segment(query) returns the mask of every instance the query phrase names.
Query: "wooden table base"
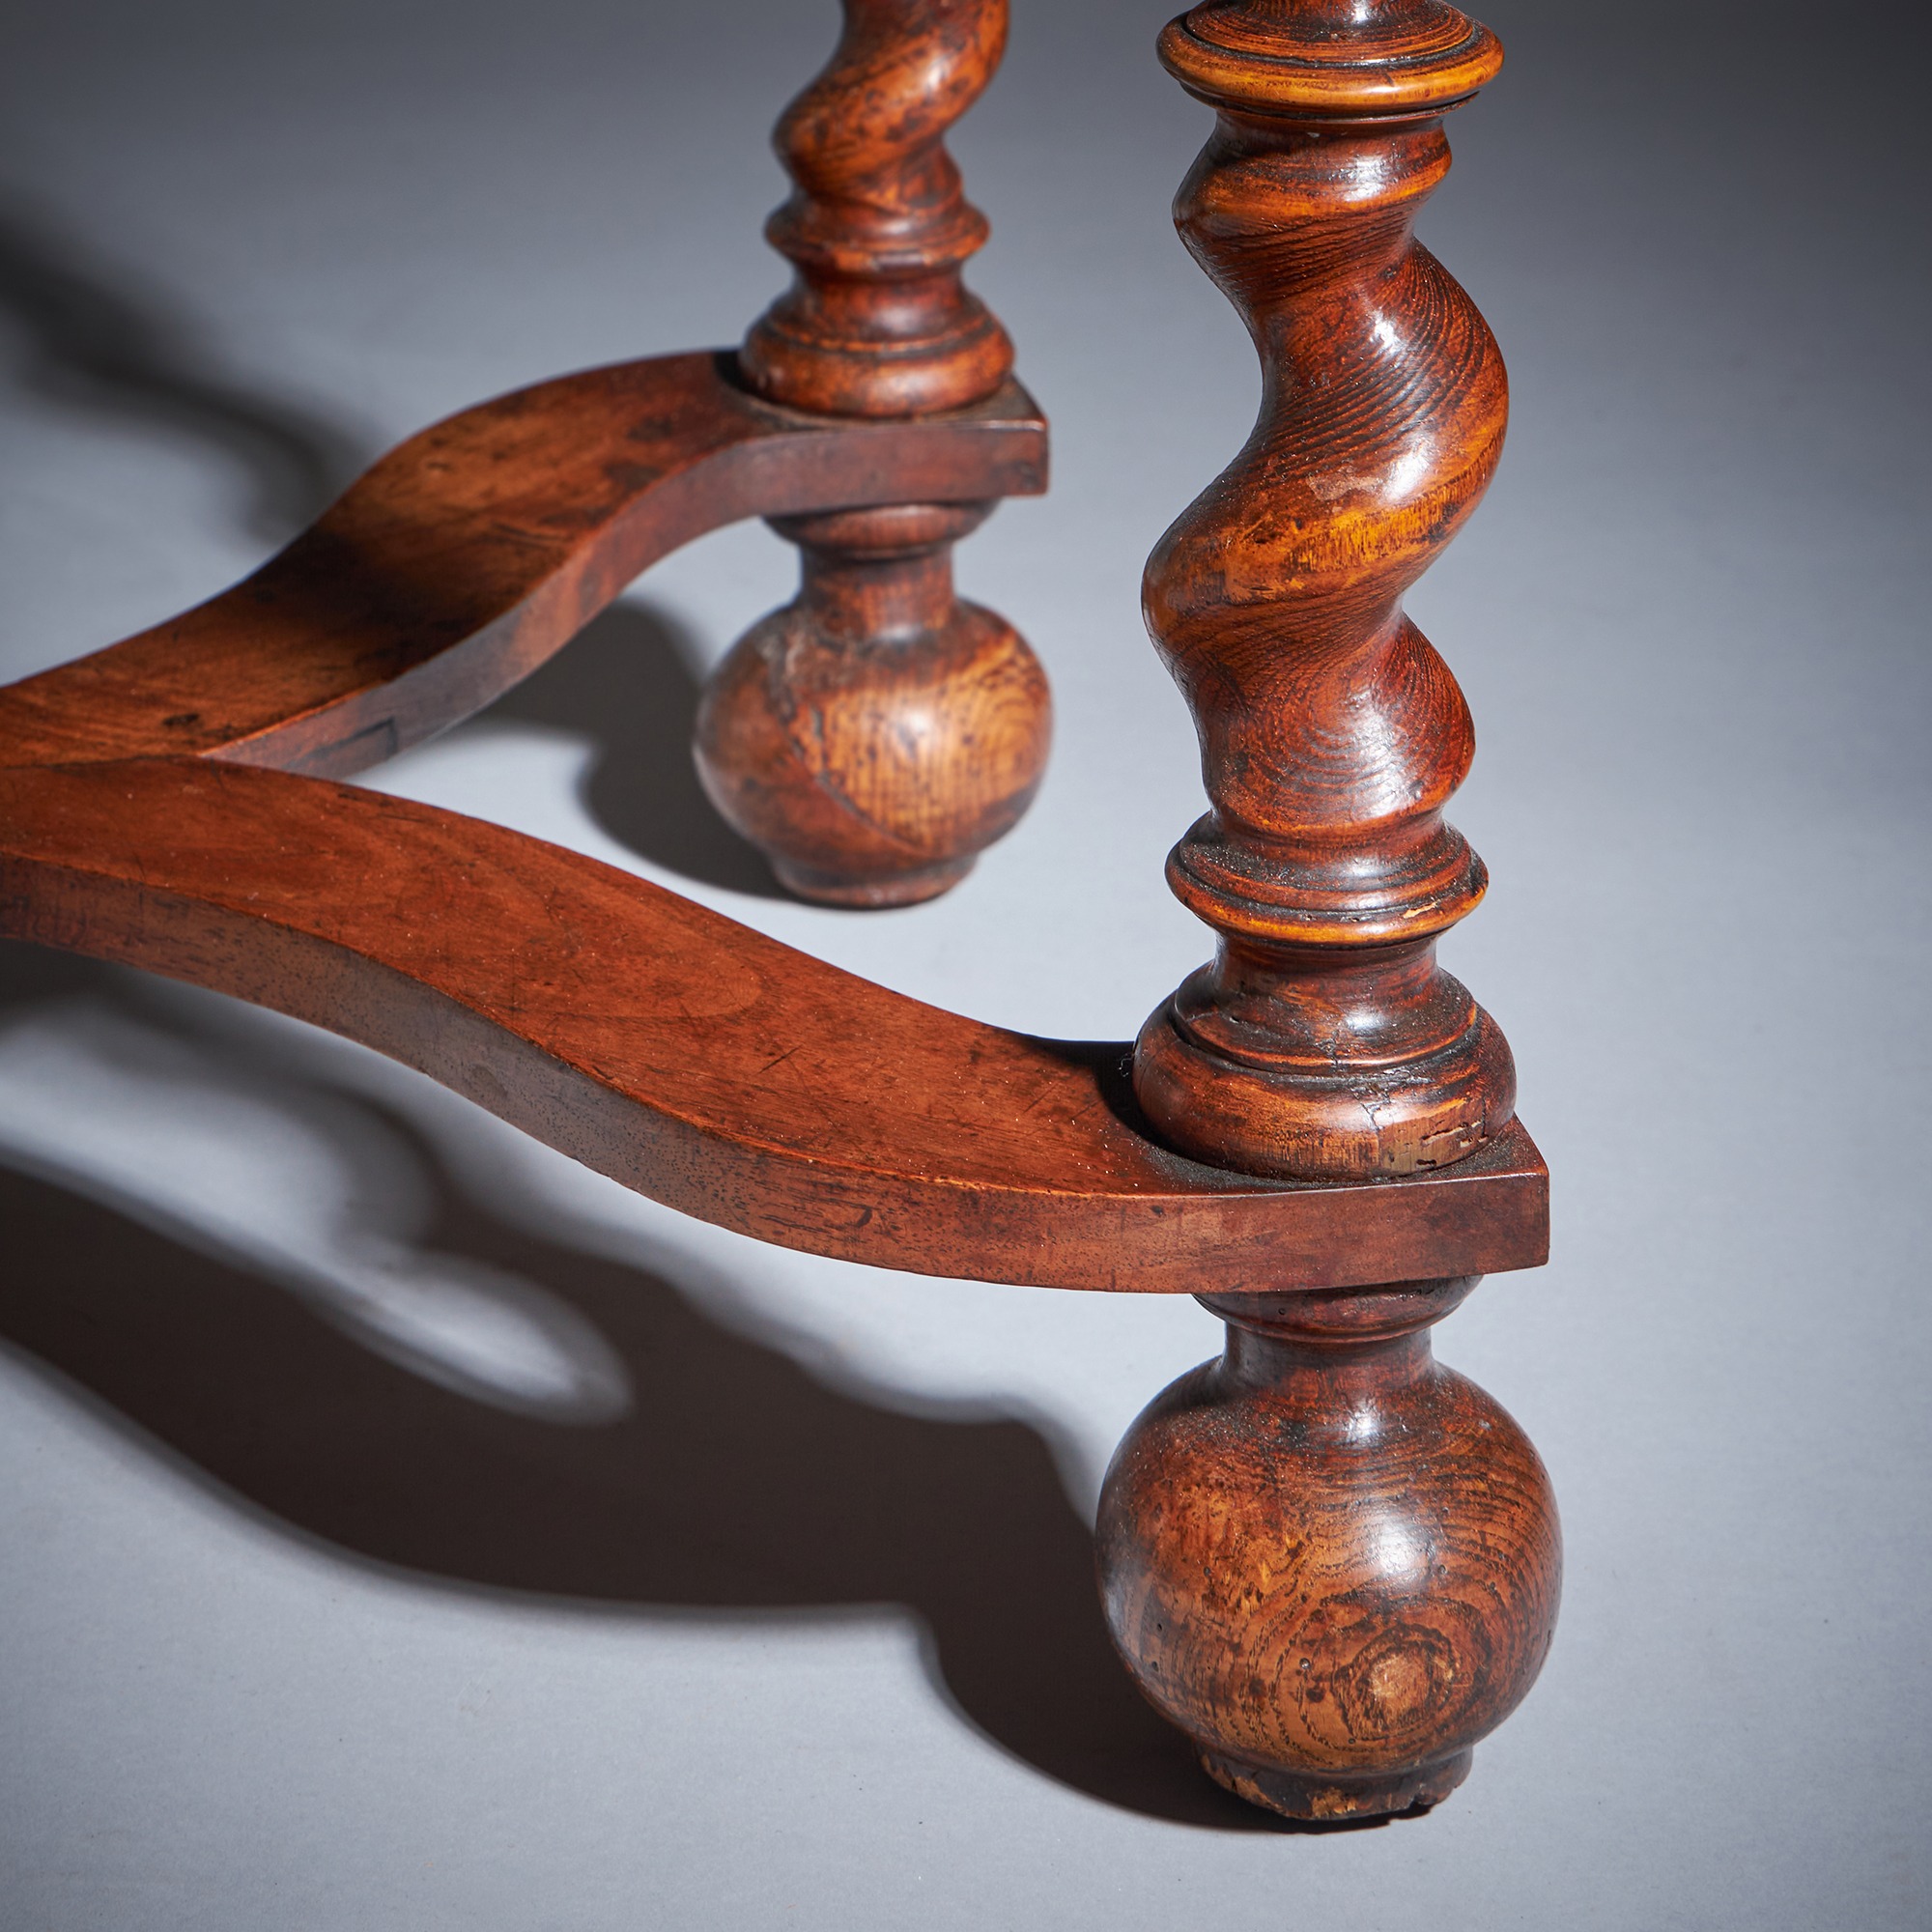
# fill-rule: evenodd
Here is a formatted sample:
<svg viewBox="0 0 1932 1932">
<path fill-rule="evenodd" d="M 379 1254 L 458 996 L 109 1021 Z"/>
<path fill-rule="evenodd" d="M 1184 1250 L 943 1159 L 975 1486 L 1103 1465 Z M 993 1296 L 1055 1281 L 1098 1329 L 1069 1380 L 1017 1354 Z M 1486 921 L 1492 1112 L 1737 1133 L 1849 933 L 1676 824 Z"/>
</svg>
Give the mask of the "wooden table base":
<svg viewBox="0 0 1932 1932">
<path fill-rule="evenodd" d="M 1046 429 L 956 270 L 980 235 L 939 139 L 998 59 L 1002 0 L 848 0 L 847 40 L 784 135 L 799 192 L 774 229 L 802 278 L 746 347 L 587 371 L 467 411 L 391 452 L 291 546 L 225 595 L 119 645 L 0 691 L 0 933 L 140 965 L 326 1025 L 410 1064 L 598 1170 L 694 1215 L 787 1246 L 919 1272 L 1107 1292 L 1199 1293 L 1229 1325 L 1226 1353 L 1168 1389 L 1128 1432 L 1105 1482 L 1097 1538 L 1106 1617 L 1128 1670 L 1230 1789 L 1295 1818 L 1343 1819 L 1436 1802 L 1532 1683 L 1551 1637 L 1561 1568 L 1555 1508 L 1536 1452 L 1491 1398 L 1433 1361 L 1428 1332 L 1489 1271 L 1539 1264 L 1548 1253 L 1548 1174 L 1514 1112 L 1514 1072 L 1499 1030 L 1433 961 L 1434 939 L 1481 896 L 1483 868 L 1438 815 L 1470 756 L 1467 714 L 1446 668 L 1400 612 L 1400 595 L 1476 500 L 1500 447 L 1504 378 L 1481 317 L 1408 234 L 1415 207 L 1448 165 L 1439 118 L 1496 69 L 1494 41 L 1436 0 L 1210 0 L 1166 31 L 1162 58 L 1220 120 L 1178 207 L 1186 241 L 1249 317 L 1268 379 L 1255 437 L 1155 551 L 1147 582 L 1150 625 L 1198 716 L 1211 810 L 1170 861 L 1170 881 L 1217 934 L 1217 958 L 1156 1009 L 1136 1047 L 1042 1040 L 980 1025 L 866 983 L 623 872 L 497 827 L 339 782 L 489 703 L 674 546 L 738 517 L 773 517 L 808 555 L 801 602 L 753 634 L 713 685 L 698 753 L 713 792 L 801 890 L 858 903 L 912 899 L 945 885 L 1024 803 L 1045 745 L 1045 686 L 1011 630 L 952 598 L 945 550 L 1001 497 L 1043 488 Z M 903 733 L 923 716 L 926 752 L 889 769 L 867 732 Z"/>
</svg>

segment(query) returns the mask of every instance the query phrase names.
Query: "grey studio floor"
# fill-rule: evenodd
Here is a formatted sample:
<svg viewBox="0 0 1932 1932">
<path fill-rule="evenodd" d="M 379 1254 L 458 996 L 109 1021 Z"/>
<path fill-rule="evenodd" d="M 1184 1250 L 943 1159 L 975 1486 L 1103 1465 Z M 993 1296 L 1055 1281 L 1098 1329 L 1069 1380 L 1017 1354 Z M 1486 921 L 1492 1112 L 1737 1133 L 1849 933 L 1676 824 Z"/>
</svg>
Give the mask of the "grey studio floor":
<svg viewBox="0 0 1932 1932">
<path fill-rule="evenodd" d="M 1459 160 L 1422 232 L 1487 311 L 1514 372 L 1512 445 L 1485 508 L 1409 601 L 1469 694 L 1482 750 L 1455 810 L 1495 883 L 1444 955 L 1512 1037 L 1529 1122 L 1556 1173 L 1551 1265 L 1489 1283 L 1436 1339 L 1538 1441 L 1566 1514 L 1567 1602 L 1543 1681 L 1435 1812 L 1340 1835 L 1279 1831 L 1208 1788 L 1115 1671 L 1090 1594 L 1087 1527 L 1110 1448 L 1142 1404 L 1218 1343 L 1192 1300 L 1060 1294 L 887 1274 L 758 1246 L 635 1199 L 361 1048 L 189 989 L 11 945 L 0 960 L 0 1927 L 40 1928 L 1238 1927 L 1922 1927 L 1932 1923 L 1927 1199 L 1926 293 L 1913 128 L 1926 51 L 1918 16 L 1880 9 L 1841 43 L 1788 7 L 1504 5 L 1505 75 L 1452 126 Z M 388 442 L 470 401 L 574 366 L 733 340 L 782 279 L 758 229 L 782 189 L 765 129 L 836 32 L 832 2 L 14 0 L 0 18 L 1 671 L 17 676 L 156 621 L 245 572 Z M 709 537 L 659 568 L 526 687 L 369 781 L 573 844 L 914 996 L 1037 1034 L 1124 1038 L 1208 945 L 1162 885 L 1161 857 L 1201 807 L 1191 726 L 1139 623 L 1141 559 L 1246 433 L 1258 382 L 1238 323 L 1173 239 L 1166 209 L 1208 119 L 1152 63 L 1160 0 L 1018 0 L 1008 70 L 952 143 L 996 237 L 974 270 L 1056 425 L 1055 492 L 1006 507 L 961 553 L 962 582 L 1034 639 L 1058 692 L 1057 758 L 1032 816 L 942 903 L 867 918 L 790 903 L 704 808 L 684 755 L 696 676 L 792 584 L 793 554 L 757 525 Z"/>
</svg>

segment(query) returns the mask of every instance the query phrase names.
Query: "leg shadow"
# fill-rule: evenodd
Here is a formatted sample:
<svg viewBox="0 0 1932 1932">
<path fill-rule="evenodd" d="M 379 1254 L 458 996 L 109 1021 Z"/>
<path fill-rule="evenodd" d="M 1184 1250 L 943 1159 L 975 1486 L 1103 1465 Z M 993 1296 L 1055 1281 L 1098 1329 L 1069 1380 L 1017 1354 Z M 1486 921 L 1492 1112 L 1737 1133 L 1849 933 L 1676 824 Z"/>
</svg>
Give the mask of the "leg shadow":
<svg viewBox="0 0 1932 1932">
<path fill-rule="evenodd" d="M 9 1231 L 12 1284 L 0 1297 L 0 1336 L 51 1365 L 225 1490 L 307 1535 L 384 1565 L 474 1588 L 662 1609 L 803 1611 L 862 1605 L 906 1604 L 930 1627 L 938 1680 L 952 1705 L 991 1740 L 1059 1781 L 1121 1806 L 1179 1821 L 1238 1831 L 1267 1822 L 1207 1783 L 1180 1739 L 1136 1697 L 1112 1653 L 1097 1612 L 1090 1537 L 1065 1499 L 1044 1441 L 1021 1422 L 937 1422 L 882 1411 L 819 1386 L 786 1357 L 720 1329 L 651 1275 L 538 1241 L 454 1202 L 435 1237 L 440 1249 L 525 1275 L 596 1323 L 631 1373 L 636 1406 L 619 1423 L 564 1428 L 466 1399 L 385 1362 L 261 1280 L 40 1179 L 0 1171 L 0 1221 Z"/>
<path fill-rule="evenodd" d="M 313 520 L 365 466 L 368 456 L 356 439 L 300 407 L 248 388 L 222 374 L 214 344 L 164 293 L 96 262 L 45 218 L 0 203 L 0 305 L 16 323 L 26 346 L 24 380 L 29 390 L 64 405 L 199 439 L 236 461 L 250 487 L 244 522 L 251 535 L 279 544 Z"/>
<path fill-rule="evenodd" d="M 695 646 L 672 618 L 653 607 L 628 600 L 604 611 L 562 650 L 491 708 L 490 718 L 561 728 L 593 741 L 597 757 L 585 786 L 584 804 L 601 828 L 639 856 L 691 879 L 759 897 L 784 897 L 762 855 L 725 824 L 701 789 L 690 751 L 700 691 Z"/>
<path fill-rule="evenodd" d="M 819 1613 L 855 1605 L 904 1604 L 929 1628 L 936 1681 L 955 1710 L 1009 1753 L 1074 1789 L 1144 1814 L 1232 1832 L 1279 1827 L 1205 1780 L 1183 1742 L 1139 1699 L 1113 1655 L 1097 1609 L 1089 1532 L 1066 1502 L 1044 1438 L 1021 1422 L 908 1418 L 822 1386 L 783 1354 L 713 1324 L 663 1280 L 508 1226 L 458 1193 L 413 1128 L 384 1117 L 437 1180 L 440 1210 L 424 1248 L 528 1282 L 598 1330 L 619 1357 L 635 1400 L 618 1421 L 573 1427 L 476 1400 L 384 1358 L 259 1274 L 48 1179 L 0 1169 L 7 1268 L 0 1282 L 0 1339 L 30 1352 L 226 1494 L 341 1552 L 451 1585 L 664 1611 Z M 29 385 L 58 402 L 199 437 L 233 457 L 250 483 L 249 527 L 276 541 L 312 520 L 362 466 L 362 451 L 333 425 L 225 378 L 208 340 L 159 294 L 121 285 L 44 222 L 0 208 L 0 302 L 24 329 Z M 588 735 L 600 750 L 587 803 L 611 834 L 668 868 L 738 891 L 778 895 L 764 861 L 718 819 L 696 782 L 688 752 L 698 685 L 675 629 L 657 614 L 627 605 L 607 613 L 495 713 Z M 123 976 L 89 962 L 12 945 L 0 948 L 0 1010 L 81 994 L 126 1005 Z"/>
<path fill-rule="evenodd" d="M 511 1225 L 461 1193 L 423 1136 L 397 1116 L 327 1086 L 283 1079 L 287 1107 L 312 1123 L 362 1110 L 368 1134 L 423 1175 L 432 1216 L 408 1236 L 427 1270 L 523 1283 L 526 1300 L 558 1306 L 613 1355 L 630 1400 L 572 1423 L 483 1399 L 378 1351 L 326 1308 L 183 1232 L 162 1231 L 148 1203 L 119 1208 L 43 1175 L 0 1170 L 7 1264 L 0 1274 L 0 1339 L 49 1366 L 226 1498 L 343 1554 L 447 1586 L 664 1612 L 823 1614 L 855 1605 L 904 1605 L 923 1622 L 936 1689 L 981 1734 L 1046 1776 L 1115 1806 L 1212 1830 L 1270 1830 L 1274 1822 L 1211 1786 L 1180 1739 L 1141 1701 L 1114 1656 L 1098 1611 L 1090 1532 L 1067 1502 L 1046 1440 L 1022 1421 L 908 1417 L 820 1384 L 787 1355 L 713 1322 L 662 1278 Z M 112 977 L 26 948 L 0 949 L 15 996 L 111 991 Z"/>
</svg>

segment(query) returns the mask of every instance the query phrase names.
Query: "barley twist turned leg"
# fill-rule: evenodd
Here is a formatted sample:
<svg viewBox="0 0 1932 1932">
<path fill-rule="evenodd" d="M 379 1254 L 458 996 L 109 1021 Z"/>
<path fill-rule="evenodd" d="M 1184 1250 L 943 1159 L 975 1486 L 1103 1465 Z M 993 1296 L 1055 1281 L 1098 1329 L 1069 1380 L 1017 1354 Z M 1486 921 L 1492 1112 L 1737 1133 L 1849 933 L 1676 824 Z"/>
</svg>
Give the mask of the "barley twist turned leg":
<svg viewBox="0 0 1932 1932">
<path fill-rule="evenodd" d="M 1169 859 L 1171 887 L 1217 933 L 1218 953 L 1151 1016 L 1136 1044 L 1134 1090 L 1156 1132 L 1195 1159 L 1264 1176 L 1374 1181 L 1466 1160 L 1513 1117 L 1515 1067 L 1499 1029 L 1435 962 L 1435 941 L 1482 897 L 1485 869 L 1439 813 L 1469 767 L 1473 730 L 1455 678 L 1401 608 L 1401 597 L 1475 505 L 1499 457 L 1508 399 L 1501 355 L 1474 305 L 1410 234 L 1417 210 L 1450 164 L 1440 119 L 1499 67 L 1494 38 L 1438 0 L 1205 0 L 1162 34 L 1162 61 L 1219 118 L 1175 206 L 1185 243 L 1244 316 L 1264 361 L 1264 407 L 1245 449 L 1160 541 L 1146 572 L 1148 627 L 1197 715 L 1209 810 Z M 1487 1395 L 1434 1365 L 1424 1331 L 1475 1284 L 1464 1279 L 1336 1294 L 1210 1299 L 1230 1324 L 1227 1355 L 1173 1387 L 1136 1423 L 1109 1473 L 1100 1519 L 1103 1591 L 1116 1642 L 1147 1694 L 1196 1740 L 1212 1774 L 1256 1802 L 1299 1817 L 1347 1817 L 1435 1802 L 1462 1777 L 1471 1744 L 1515 1707 L 1539 1670 L 1556 1612 L 1560 1559 L 1555 1509 L 1535 1451 Z"/>
<path fill-rule="evenodd" d="M 701 779 L 725 818 L 766 852 L 781 879 L 801 895 L 843 904 L 893 905 L 932 897 L 965 875 L 979 851 L 1013 826 L 1037 788 L 1048 750 L 1051 706 L 1044 676 L 1028 645 L 1002 618 L 953 596 L 950 551 L 993 506 L 915 504 L 773 522 L 803 552 L 800 596 L 749 632 L 719 668 L 702 700 L 696 749 Z M 767 231 L 797 270 L 794 285 L 750 331 L 741 359 L 746 378 L 763 397 L 795 410 L 835 415 L 909 416 L 957 410 L 994 394 L 1010 375 L 1012 348 L 996 321 L 962 286 L 961 266 L 985 241 L 986 222 L 966 201 L 942 137 L 986 85 L 1005 46 L 1007 0 L 846 0 L 844 36 L 826 72 L 786 111 L 776 138 L 797 189 Z"/>
</svg>

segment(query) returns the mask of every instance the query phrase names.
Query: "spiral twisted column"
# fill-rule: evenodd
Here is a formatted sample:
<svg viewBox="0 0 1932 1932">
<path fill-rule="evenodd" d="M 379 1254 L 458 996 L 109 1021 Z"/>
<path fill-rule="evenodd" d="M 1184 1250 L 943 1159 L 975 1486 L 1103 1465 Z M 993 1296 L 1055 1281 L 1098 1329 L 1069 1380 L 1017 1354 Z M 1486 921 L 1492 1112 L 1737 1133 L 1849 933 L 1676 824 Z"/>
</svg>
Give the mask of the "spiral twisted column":
<svg viewBox="0 0 1932 1932">
<path fill-rule="evenodd" d="M 1484 868 L 1440 814 L 1472 756 L 1471 722 L 1454 679 L 1399 602 L 1481 496 L 1502 445 L 1507 388 L 1499 353 L 1472 303 L 1410 234 L 1416 211 L 1450 164 L 1439 118 L 1497 71 L 1494 38 L 1438 0 L 1208 0 L 1164 30 L 1162 60 L 1219 118 L 1175 206 L 1182 238 L 1247 321 L 1264 363 L 1263 409 L 1245 448 L 1155 548 L 1145 581 L 1147 622 L 1197 717 L 1210 809 L 1170 857 L 1172 887 L 1218 933 L 1218 954 L 1147 1022 L 1133 1070 L 1141 1106 L 1166 1140 L 1202 1160 L 1268 1176 L 1372 1179 L 1443 1166 L 1470 1154 L 1512 1117 L 1515 1070 L 1500 1032 L 1434 960 L 1435 939 L 1481 898 Z M 1210 1776 L 1252 1802 L 1300 1819 L 1341 1820 L 1434 1804 L 1463 1780 L 1473 1746 L 1527 1694 L 1551 1640 L 1560 1589 L 1561 1537 L 1549 1479 L 1523 1433 L 1487 1394 L 1434 1362 L 1428 1333 L 1477 1283 L 1446 1274 L 1362 1291 L 1202 1296 L 1227 1323 L 1226 1352 L 1169 1388 L 1131 1427 L 1103 1484 L 1097 1529 L 1102 1602 L 1114 1642 L 1146 1695 L 1192 1738 Z"/>
<path fill-rule="evenodd" d="M 996 319 L 963 287 L 961 269 L 988 239 L 985 216 L 968 203 L 944 135 L 984 91 L 1005 53 L 1008 0 L 845 0 L 843 35 L 827 69 L 790 104 L 775 129 L 775 147 L 797 186 L 767 225 L 767 238 L 796 268 L 795 283 L 750 330 L 743 353 L 744 372 L 761 394 L 791 407 L 827 413 L 898 417 L 962 407 L 993 393 L 1012 369 L 1013 348 Z"/>
<path fill-rule="evenodd" d="M 1151 1017 L 1138 1041 L 1135 1079 L 1141 1104 L 1165 1139 L 1204 1160 L 1259 1174 L 1311 1178 L 1397 1176 L 1460 1160 L 1512 1118 L 1515 1068 L 1500 1031 L 1434 959 L 1435 939 L 1481 899 L 1486 870 L 1440 814 L 1473 755 L 1472 724 L 1454 676 L 1401 609 L 1401 597 L 1473 509 L 1499 457 L 1507 411 L 1506 374 L 1494 341 L 1470 299 L 1410 233 L 1418 209 L 1450 166 L 1440 113 L 1465 99 L 1501 65 L 1494 37 L 1437 0 L 1209 0 L 1165 29 L 1159 51 L 1170 71 L 1219 113 L 1215 130 L 1177 197 L 1176 221 L 1188 248 L 1243 315 L 1264 364 L 1264 403 L 1246 447 L 1161 539 L 1145 574 L 1146 621 L 1196 716 L 1211 809 L 1170 856 L 1171 888 L 1217 932 L 1218 954 Z"/>
<path fill-rule="evenodd" d="M 953 595 L 951 545 L 981 522 L 992 505 L 913 504 L 775 521 L 774 527 L 802 548 L 801 594 L 740 639 L 711 682 L 700 710 L 696 750 L 701 780 L 725 818 L 765 851 L 781 880 L 802 895 L 838 903 L 891 906 L 932 896 L 964 876 L 978 852 L 1013 826 L 1037 787 L 1049 745 L 1050 700 L 1043 673 L 1026 642 L 1001 618 Z M 739 363 L 746 381 L 765 399 L 800 412 L 898 418 L 959 410 L 992 397 L 1010 377 L 1012 347 L 997 321 L 962 284 L 962 266 L 986 241 L 986 220 L 967 200 L 943 136 L 986 87 L 1005 48 L 1008 0 L 844 0 L 845 29 L 829 67 L 784 112 L 774 138 L 796 190 L 767 224 L 768 240 L 794 264 L 795 281 L 749 331 Z"/>
</svg>

